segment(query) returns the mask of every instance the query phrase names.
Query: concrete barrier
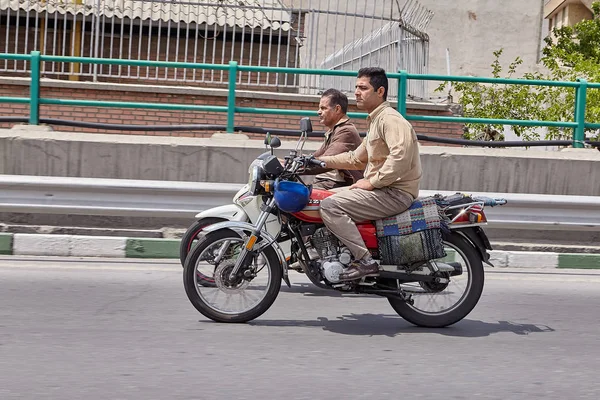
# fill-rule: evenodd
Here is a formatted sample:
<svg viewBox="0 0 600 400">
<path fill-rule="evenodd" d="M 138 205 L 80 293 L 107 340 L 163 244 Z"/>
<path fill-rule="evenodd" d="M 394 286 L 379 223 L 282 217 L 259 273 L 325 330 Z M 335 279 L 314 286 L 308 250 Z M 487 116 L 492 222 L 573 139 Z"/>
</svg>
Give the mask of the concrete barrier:
<svg viewBox="0 0 600 400">
<path fill-rule="evenodd" d="M 221 135 L 211 138 L 188 138 L 161 136 L 121 135 L 52 132 L 40 127 L 23 126 L 18 129 L 0 130 L 0 174 L 180 181 L 241 183 L 246 181 L 248 166 L 254 158 L 265 150 L 261 141 L 244 139 L 244 135 Z M 555 151 L 422 146 L 421 150 L 424 174 L 422 189 L 488 192 L 599 196 L 600 192 L 600 152 L 595 150 L 577 149 Z M 276 154 L 283 155 L 296 145 L 294 141 L 285 141 Z M 308 142 L 304 149 L 309 152 L 319 147 L 319 142 Z"/>
</svg>

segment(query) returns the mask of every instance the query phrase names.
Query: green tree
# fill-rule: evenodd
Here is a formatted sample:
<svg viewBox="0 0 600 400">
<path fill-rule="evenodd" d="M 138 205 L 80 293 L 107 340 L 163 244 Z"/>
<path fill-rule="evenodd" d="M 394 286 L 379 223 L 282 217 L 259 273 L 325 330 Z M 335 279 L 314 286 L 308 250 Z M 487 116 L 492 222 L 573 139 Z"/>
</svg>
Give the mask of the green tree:
<svg viewBox="0 0 600 400">
<path fill-rule="evenodd" d="M 453 90 L 460 95 L 459 100 L 465 117 L 505 119 L 559 121 L 564 122 L 574 121 L 575 88 L 521 85 L 465 83 L 452 83 Z M 592 4 L 594 19 L 581 21 L 573 26 L 554 29 L 552 37 L 546 38 L 541 61 L 547 72 L 525 73 L 520 77 L 527 80 L 572 81 L 582 78 L 590 82 L 600 82 L 600 1 Z M 466 124 L 465 137 L 471 139 L 502 140 L 499 134 L 504 127 L 500 124 Z M 491 65 L 493 78 L 516 78 L 517 70 L 523 60 L 519 57 L 510 63 L 505 74 L 501 61 L 502 49 L 493 52 L 495 59 Z M 586 122 L 600 122 L 600 89 L 588 89 L 587 94 Z M 513 131 L 525 140 L 536 140 L 540 138 L 534 127 L 514 126 Z M 545 139 L 570 138 L 572 134 L 572 129 L 550 127 Z M 445 91 L 448 86 L 447 82 L 438 87 L 437 91 Z M 598 133 L 590 131 L 591 135 L 598 137 Z"/>
</svg>

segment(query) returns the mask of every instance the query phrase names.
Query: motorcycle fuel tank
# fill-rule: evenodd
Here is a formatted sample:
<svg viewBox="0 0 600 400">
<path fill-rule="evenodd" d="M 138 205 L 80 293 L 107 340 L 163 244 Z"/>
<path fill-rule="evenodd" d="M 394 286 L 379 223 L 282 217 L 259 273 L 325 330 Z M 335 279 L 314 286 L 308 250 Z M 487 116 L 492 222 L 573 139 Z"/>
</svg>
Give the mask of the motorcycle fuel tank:
<svg viewBox="0 0 600 400">
<path fill-rule="evenodd" d="M 327 190 L 313 189 L 310 198 L 308 205 L 302 210 L 293 214 L 296 218 L 309 223 L 322 224 L 323 222 L 320 213 L 320 204 L 322 200 L 334 194 L 335 193 Z M 376 228 L 373 222 L 369 221 L 361 222 L 356 224 L 368 249 L 378 249 L 378 244 L 376 234 Z"/>
</svg>

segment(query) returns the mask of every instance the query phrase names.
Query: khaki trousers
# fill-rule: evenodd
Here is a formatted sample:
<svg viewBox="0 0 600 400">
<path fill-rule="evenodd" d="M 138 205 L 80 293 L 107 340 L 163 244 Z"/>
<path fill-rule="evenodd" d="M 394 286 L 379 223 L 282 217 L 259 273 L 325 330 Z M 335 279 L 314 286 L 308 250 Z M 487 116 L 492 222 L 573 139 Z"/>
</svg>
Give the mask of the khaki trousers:
<svg viewBox="0 0 600 400">
<path fill-rule="evenodd" d="M 351 252 L 356 260 L 362 259 L 369 252 L 354 222 L 358 222 L 381 219 L 401 213 L 408 209 L 414 200 L 411 195 L 401 190 L 387 187 L 370 191 L 355 188 L 351 190 L 347 187 L 332 189 L 335 194 L 323 200 L 320 205 L 321 216 L 326 226 Z"/>
</svg>

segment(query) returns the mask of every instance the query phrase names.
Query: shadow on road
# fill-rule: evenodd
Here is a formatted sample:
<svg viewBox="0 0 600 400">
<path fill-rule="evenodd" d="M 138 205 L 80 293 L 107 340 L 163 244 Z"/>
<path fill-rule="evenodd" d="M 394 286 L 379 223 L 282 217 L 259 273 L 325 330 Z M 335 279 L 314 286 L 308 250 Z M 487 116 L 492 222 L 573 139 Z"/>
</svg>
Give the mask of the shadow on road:
<svg viewBox="0 0 600 400">
<path fill-rule="evenodd" d="M 513 333 L 517 335 L 528 335 L 532 333 L 554 332 L 554 329 L 544 325 L 524 324 L 518 324 L 507 321 L 487 322 L 466 319 L 449 327 L 436 329 L 430 328 L 419 328 L 407 322 L 395 315 L 371 314 L 353 314 L 331 319 L 320 317 L 313 321 L 289 320 L 257 320 L 247 323 L 254 326 L 281 327 L 314 327 L 335 333 L 347 335 L 382 336 L 393 337 L 399 335 L 422 333 L 437 334 L 458 337 L 483 337 L 498 333 Z"/>
</svg>

